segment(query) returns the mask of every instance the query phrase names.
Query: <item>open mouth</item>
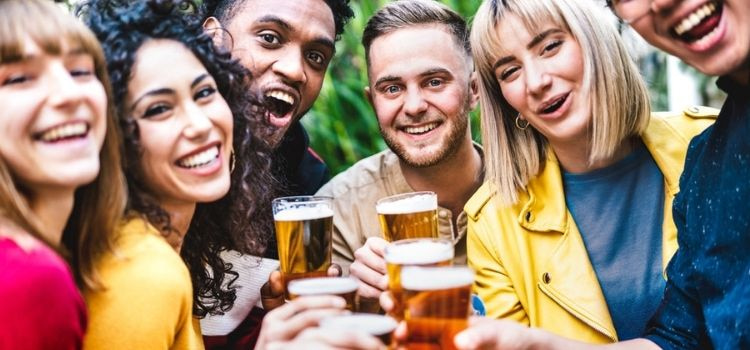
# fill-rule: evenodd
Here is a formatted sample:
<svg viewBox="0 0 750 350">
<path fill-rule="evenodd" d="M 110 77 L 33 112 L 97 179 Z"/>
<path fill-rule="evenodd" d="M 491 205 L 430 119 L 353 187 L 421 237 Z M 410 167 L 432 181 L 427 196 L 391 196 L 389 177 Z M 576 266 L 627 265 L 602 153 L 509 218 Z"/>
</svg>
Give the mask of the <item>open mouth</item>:
<svg viewBox="0 0 750 350">
<path fill-rule="evenodd" d="M 53 143 L 73 140 L 87 137 L 89 126 L 86 122 L 74 122 L 56 126 L 33 135 L 34 139 L 49 143 Z"/>
<path fill-rule="evenodd" d="M 266 102 L 266 106 L 270 115 L 271 123 L 278 126 L 277 124 L 286 124 L 290 118 L 296 102 L 294 96 L 286 92 L 278 90 L 272 90 L 265 93 Z"/>
<path fill-rule="evenodd" d="M 411 135 L 422 135 L 427 133 L 433 130 L 439 126 L 441 124 L 438 122 L 435 122 L 431 123 L 419 126 L 413 126 L 403 127 L 402 130 L 407 133 Z"/>
<path fill-rule="evenodd" d="M 718 29 L 723 7 L 721 2 L 708 2 L 699 7 L 688 15 L 672 28 L 672 35 L 683 41 L 690 43 L 695 43 L 710 38 Z"/>
<path fill-rule="evenodd" d="M 542 114 L 550 114 L 556 112 L 566 101 L 569 96 L 569 92 L 565 94 L 560 96 L 552 100 L 545 103 L 538 111 Z"/>
<path fill-rule="evenodd" d="M 207 149 L 194 154 L 189 155 L 181 158 L 176 161 L 176 164 L 180 167 L 189 169 L 193 169 L 203 167 L 213 163 L 218 159 L 220 154 L 219 149 L 220 145 L 216 145 L 215 147 L 211 147 Z"/>
</svg>

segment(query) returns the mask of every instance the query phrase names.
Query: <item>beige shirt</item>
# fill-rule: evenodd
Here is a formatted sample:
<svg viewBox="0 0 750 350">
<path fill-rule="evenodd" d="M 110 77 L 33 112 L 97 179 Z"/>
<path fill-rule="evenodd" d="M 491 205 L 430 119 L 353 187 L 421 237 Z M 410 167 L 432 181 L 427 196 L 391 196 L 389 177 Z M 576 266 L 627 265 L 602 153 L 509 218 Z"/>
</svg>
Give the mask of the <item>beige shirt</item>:
<svg viewBox="0 0 750 350">
<path fill-rule="evenodd" d="M 414 191 L 407 182 L 401 171 L 398 156 L 388 149 L 360 161 L 336 176 L 319 190 L 316 195 L 329 196 L 334 198 L 333 262 L 339 264 L 348 274 L 348 268 L 354 259 L 354 252 L 363 245 L 369 237 L 382 237 L 379 219 L 375 209 L 377 200 L 389 196 Z M 455 264 L 466 264 L 466 245 L 467 215 L 462 211 L 456 220 L 457 232 L 453 231 L 452 214 L 449 209 L 438 207 L 439 237 L 453 240 L 455 247 Z M 475 144 L 475 148 L 482 154 L 481 146 Z"/>
</svg>

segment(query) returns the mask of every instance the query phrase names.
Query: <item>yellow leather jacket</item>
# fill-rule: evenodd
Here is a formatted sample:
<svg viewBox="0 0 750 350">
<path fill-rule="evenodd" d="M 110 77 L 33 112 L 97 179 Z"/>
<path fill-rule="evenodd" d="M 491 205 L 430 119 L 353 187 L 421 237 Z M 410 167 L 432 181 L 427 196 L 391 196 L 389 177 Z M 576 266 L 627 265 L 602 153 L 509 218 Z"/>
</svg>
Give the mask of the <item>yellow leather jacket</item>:
<svg viewBox="0 0 750 350">
<path fill-rule="evenodd" d="M 605 343 L 617 341 L 617 335 L 605 300 L 579 231 L 565 204 L 561 171 L 553 152 L 549 152 L 547 163 L 541 173 L 530 181 L 516 204 L 500 208 L 494 199 L 490 184 L 485 183 L 464 206 L 469 218 L 467 247 L 468 263 L 476 272 L 475 291 L 485 302 L 488 317 L 508 318 L 529 326 L 541 328 L 556 334 L 590 343 Z M 664 268 L 677 249 L 676 228 L 673 222 L 671 205 L 677 191 L 689 140 L 714 122 L 718 110 L 702 107 L 690 107 L 682 113 L 654 113 L 642 139 L 664 177 L 665 185 L 662 251 Z"/>
</svg>

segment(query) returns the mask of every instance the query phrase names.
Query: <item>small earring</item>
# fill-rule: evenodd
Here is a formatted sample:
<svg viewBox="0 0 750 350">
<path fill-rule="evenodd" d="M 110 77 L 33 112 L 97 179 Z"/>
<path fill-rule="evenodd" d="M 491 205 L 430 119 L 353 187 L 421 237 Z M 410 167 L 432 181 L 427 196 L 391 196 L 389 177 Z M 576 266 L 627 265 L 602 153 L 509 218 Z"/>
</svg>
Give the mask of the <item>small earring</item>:
<svg viewBox="0 0 750 350">
<path fill-rule="evenodd" d="M 517 116 L 515 119 L 515 126 L 522 131 L 527 129 L 529 125 L 529 121 L 522 118 L 521 119 L 521 115 L 519 112 Z"/>
<path fill-rule="evenodd" d="M 234 172 L 236 162 L 235 155 L 235 153 L 232 148 L 230 151 L 230 162 L 229 166 L 230 174 Z"/>
</svg>

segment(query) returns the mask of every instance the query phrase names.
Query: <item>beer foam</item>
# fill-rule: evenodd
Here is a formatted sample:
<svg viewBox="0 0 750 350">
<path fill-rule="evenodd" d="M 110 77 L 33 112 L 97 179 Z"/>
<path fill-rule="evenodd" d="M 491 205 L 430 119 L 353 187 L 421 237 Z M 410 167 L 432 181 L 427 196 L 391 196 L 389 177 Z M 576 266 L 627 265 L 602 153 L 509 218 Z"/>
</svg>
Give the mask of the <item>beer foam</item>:
<svg viewBox="0 0 750 350">
<path fill-rule="evenodd" d="M 288 288 L 289 293 L 299 296 L 308 295 L 341 294 L 353 292 L 357 290 L 358 284 L 356 279 L 347 277 L 321 277 L 317 278 L 310 278 L 294 280 L 289 283 Z"/>
<path fill-rule="evenodd" d="M 385 259 L 388 263 L 402 265 L 421 265 L 432 264 L 448 260 L 452 260 L 454 256 L 454 248 L 452 244 L 428 239 L 416 239 L 409 243 L 395 243 L 388 246 L 385 252 Z"/>
<path fill-rule="evenodd" d="M 393 332 L 398 324 L 396 320 L 391 317 L 382 315 L 362 313 L 355 313 L 355 314 L 335 316 L 323 319 L 320 324 L 320 328 L 334 330 L 358 330 L 373 335 L 381 335 Z"/>
<path fill-rule="evenodd" d="M 281 221 L 295 221 L 319 219 L 333 216 L 334 214 L 332 209 L 325 205 L 320 205 L 316 206 L 312 206 L 284 208 L 274 214 L 274 220 Z"/>
<path fill-rule="evenodd" d="M 401 271 L 401 285 L 403 289 L 417 291 L 425 291 L 449 289 L 462 287 L 473 284 L 474 278 L 474 273 L 469 267 L 424 267 L 406 266 Z"/>
<path fill-rule="evenodd" d="M 434 195 L 423 194 L 408 197 L 398 200 L 379 203 L 376 206 L 376 211 L 380 214 L 390 215 L 395 214 L 399 214 L 421 212 L 433 210 L 437 210 L 437 197 Z"/>
</svg>

